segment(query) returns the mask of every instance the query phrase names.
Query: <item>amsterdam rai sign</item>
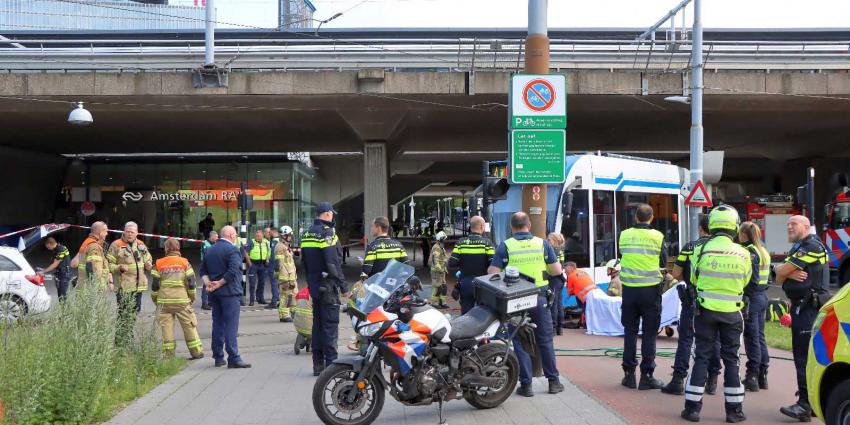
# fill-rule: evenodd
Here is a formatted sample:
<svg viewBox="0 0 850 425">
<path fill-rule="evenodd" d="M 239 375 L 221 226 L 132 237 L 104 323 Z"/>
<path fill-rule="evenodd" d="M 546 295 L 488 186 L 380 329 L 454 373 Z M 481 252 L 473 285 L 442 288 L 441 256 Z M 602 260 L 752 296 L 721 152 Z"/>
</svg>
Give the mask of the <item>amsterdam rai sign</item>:
<svg viewBox="0 0 850 425">
<path fill-rule="evenodd" d="M 566 102 L 567 97 L 565 76 L 561 74 L 542 75 L 526 74 L 512 75 L 509 100 L 510 120 L 509 125 L 511 129 L 565 129 L 567 125 Z"/>
<path fill-rule="evenodd" d="M 565 130 L 513 130 L 511 133 L 510 154 L 511 171 L 510 175 L 512 183 L 521 184 L 542 184 L 551 183 L 556 184 L 565 182 Z"/>
</svg>

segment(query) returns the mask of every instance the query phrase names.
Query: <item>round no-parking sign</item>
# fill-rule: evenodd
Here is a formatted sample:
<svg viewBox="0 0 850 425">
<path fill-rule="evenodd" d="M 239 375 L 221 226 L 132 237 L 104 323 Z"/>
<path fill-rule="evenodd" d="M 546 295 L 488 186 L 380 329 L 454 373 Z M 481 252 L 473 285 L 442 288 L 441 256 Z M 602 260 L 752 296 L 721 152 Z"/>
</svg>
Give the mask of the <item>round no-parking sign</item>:
<svg viewBox="0 0 850 425">
<path fill-rule="evenodd" d="M 83 202 L 80 209 L 81 213 L 85 216 L 88 217 L 94 214 L 96 209 L 95 204 L 92 202 L 86 201 L 88 202 Z"/>
</svg>

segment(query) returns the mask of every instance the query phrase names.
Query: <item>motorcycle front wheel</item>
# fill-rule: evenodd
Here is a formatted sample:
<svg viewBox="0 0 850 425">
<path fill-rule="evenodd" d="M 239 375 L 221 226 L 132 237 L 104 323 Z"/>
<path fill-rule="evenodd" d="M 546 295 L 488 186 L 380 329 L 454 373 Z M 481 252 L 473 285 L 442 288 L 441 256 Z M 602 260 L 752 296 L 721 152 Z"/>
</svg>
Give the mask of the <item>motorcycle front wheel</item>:
<svg viewBox="0 0 850 425">
<path fill-rule="evenodd" d="M 367 378 L 363 389 L 358 389 L 355 381 L 357 376 L 350 365 L 334 364 L 325 369 L 320 375 L 314 385 L 312 397 L 314 409 L 321 421 L 327 425 L 368 425 L 374 422 L 381 412 L 385 398 L 384 389 L 378 378 L 374 376 Z M 356 393 L 352 400 L 349 395 L 352 390 Z"/>
<path fill-rule="evenodd" d="M 518 380 L 519 372 L 519 363 L 514 351 L 509 349 L 506 354 L 505 345 L 492 343 L 481 346 L 477 349 L 477 353 L 485 368 L 493 368 L 486 376 L 500 379 L 498 385 L 491 388 L 482 388 L 466 391 L 463 396 L 468 403 L 479 409 L 490 409 L 499 406 L 512 394 Z M 504 360 L 504 364 L 500 367 L 494 367 Z"/>
</svg>

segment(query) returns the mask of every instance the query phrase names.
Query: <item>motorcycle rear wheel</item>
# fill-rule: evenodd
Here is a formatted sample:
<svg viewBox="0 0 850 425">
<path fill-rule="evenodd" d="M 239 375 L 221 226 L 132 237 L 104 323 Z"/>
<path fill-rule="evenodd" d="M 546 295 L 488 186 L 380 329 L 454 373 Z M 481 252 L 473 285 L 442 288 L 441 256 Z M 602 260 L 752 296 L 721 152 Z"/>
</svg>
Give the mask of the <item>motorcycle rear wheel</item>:
<svg viewBox="0 0 850 425">
<path fill-rule="evenodd" d="M 503 403 L 513 392 L 518 380 L 519 372 L 519 365 L 517 357 L 513 350 L 507 350 L 507 358 L 503 368 L 492 373 L 488 376 L 498 376 L 502 378 L 500 387 L 492 389 L 473 391 L 466 391 L 463 396 L 466 401 L 473 406 L 479 409 L 489 409 L 497 407 Z M 487 344 L 477 348 L 478 354 L 485 366 L 492 366 L 501 362 L 505 355 L 505 346 L 501 344 Z"/>
<path fill-rule="evenodd" d="M 346 392 L 354 386 L 357 374 L 350 365 L 334 364 L 324 369 L 314 384 L 312 397 L 314 409 L 321 421 L 327 425 L 368 425 L 374 422 L 381 413 L 385 398 L 385 392 L 379 379 L 373 376 L 366 379 L 366 387 L 360 391 L 353 402 L 348 402 L 344 399 Z"/>
</svg>

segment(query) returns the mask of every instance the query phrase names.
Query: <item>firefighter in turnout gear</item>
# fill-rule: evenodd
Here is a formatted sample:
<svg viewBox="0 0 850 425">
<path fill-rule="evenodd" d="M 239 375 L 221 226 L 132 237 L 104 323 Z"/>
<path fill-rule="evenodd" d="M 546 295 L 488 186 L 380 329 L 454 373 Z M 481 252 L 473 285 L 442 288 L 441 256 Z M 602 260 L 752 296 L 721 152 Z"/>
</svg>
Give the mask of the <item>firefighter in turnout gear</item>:
<svg viewBox="0 0 850 425">
<path fill-rule="evenodd" d="M 743 333 L 745 349 L 747 354 L 746 373 L 743 383 L 745 390 L 755 392 L 768 387 L 767 380 L 767 372 L 769 360 L 769 355 L 765 335 L 765 321 L 768 302 L 767 292 L 770 274 L 770 254 L 762 244 L 762 237 L 760 229 L 756 224 L 748 221 L 741 224 L 739 235 L 739 242 L 751 252 L 753 273 L 757 275 L 757 279 L 751 279 L 751 283 L 745 289 L 745 297 L 748 299 Z"/>
<path fill-rule="evenodd" d="M 443 245 L 447 237 L 445 233 L 441 231 L 435 235 L 435 242 L 431 249 L 429 261 L 432 284 L 432 289 L 431 304 L 440 309 L 445 309 L 449 307 L 446 305 L 448 290 L 447 292 L 446 278 L 448 258 L 447 254 Z"/>
<path fill-rule="evenodd" d="M 733 207 L 721 205 L 712 210 L 709 216 L 710 237 L 704 244 L 696 246 L 691 257 L 691 280 L 696 287 L 696 306 L 694 324 L 696 340 L 694 364 L 685 391 L 685 407 L 680 417 L 692 422 L 699 422 L 708 370 L 709 361 L 715 349 L 715 341 L 719 336 L 721 345 L 721 357 L 724 367 L 724 386 L 726 422 L 734 423 L 746 420 L 742 407 L 745 392 L 739 376 L 739 360 L 738 353 L 743 326 L 744 290 L 753 277 L 752 258 L 747 249 L 734 242 L 740 223 L 739 215 Z"/>
<path fill-rule="evenodd" d="M 289 226 L 281 226 L 281 231 L 280 242 L 276 245 L 274 254 L 276 259 L 276 276 L 280 289 L 280 299 L 278 307 L 279 319 L 282 322 L 292 322 L 292 310 L 295 306 L 295 297 L 298 291 L 297 284 L 297 275 L 293 252 L 291 246 L 293 235 L 293 229 Z"/>
<path fill-rule="evenodd" d="M 662 382 L 654 377 L 656 345 L 656 333 L 660 326 L 661 316 L 662 268 L 666 267 L 666 252 L 663 233 L 649 227 L 654 217 L 650 205 L 642 204 L 637 207 L 635 214 L 637 225 L 621 232 L 618 245 L 621 257 L 621 266 L 620 279 L 623 287 L 621 321 L 624 328 L 624 345 L 622 367 L 624 371 L 624 377 L 620 384 L 629 388 L 636 388 L 640 390 L 659 389 L 663 386 Z M 635 370 L 638 365 L 637 358 L 637 338 L 641 322 L 644 330 L 641 341 L 640 383 L 636 383 Z"/>
<path fill-rule="evenodd" d="M 116 289 L 116 296 L 118 307 L 119 328 L 115 340 L 126 342 L 132 336 L 137 314 L 141 308 L 141 297 L 143 292 L 147 290 L 147 279 L 146 272 L 152 269 L 153 261 L 149 251 L 143 242 L 137 239 L 138 225 L 133 222 L 127 222 L 121 237 L 110 245 L 106 256 Z"/>
<path fill-rule="evenodd" d="M 389 261 L 395 259 L 396 261 L 404 263 L 408 260 L 407 252 L 403 245 L 398 241 L 389 236 L 390 224 L 387 217 L 380 216 L 374 219 L 372 225 L 372 234 L 375 239 L 367 246 L 362 269 L 362 273 L 369 277 L 383 271 Z"/>
<path fill-rule="evenodd" d="M 93 285 L 98 288 L 106 289 L 108 285 L 111 291 L 114 287 L 109 280 L 109 265 L 104 250 L 105 239 L 108 232 L 108 226 L 103 222 L 99 221 L 92 224 L 90 235 L 85 239 L 80 248 L 77 260 L 78 262 L 78 285 Z"/>
<path fill-rule="evenodd" d="M 194 272 L 188 260 L 180 255 L 180 244 L 175 238 L 168 238 L 165 243 L 165 257 L 157 260 L 155 266 L 151 272 L 152 280 L 151 298 L 157 305 L 157 320 L 162 330 L 163 350 L 166 355 L 172 356 L 176 348 L 174 332 L 174 319 L 178 321 L 182 328 L 186 344 L 192 359 L 199 359 L 204 357 L 202 343 L 197 331 L 197 320 L 192 307 L 196 297 L 196 289 Z"/>
</svg>

